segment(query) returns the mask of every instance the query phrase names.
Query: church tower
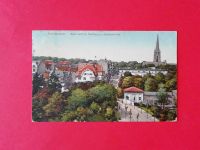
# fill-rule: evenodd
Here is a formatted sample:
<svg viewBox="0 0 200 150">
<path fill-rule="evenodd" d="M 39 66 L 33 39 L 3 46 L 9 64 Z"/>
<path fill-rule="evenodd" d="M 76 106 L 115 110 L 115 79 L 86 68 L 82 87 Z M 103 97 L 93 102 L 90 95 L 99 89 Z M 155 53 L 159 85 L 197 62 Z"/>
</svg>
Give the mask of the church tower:
<svg viewBox="0 0 200 150">
<path fill-rule="evenodd" d="M 159 38 L 157 34 L 157 36 L 156 47 L 154 51 L 154 57 L 153 62 L 160 63 L 161 63 L 161 52 L 159 48 Z"/>
</svg>

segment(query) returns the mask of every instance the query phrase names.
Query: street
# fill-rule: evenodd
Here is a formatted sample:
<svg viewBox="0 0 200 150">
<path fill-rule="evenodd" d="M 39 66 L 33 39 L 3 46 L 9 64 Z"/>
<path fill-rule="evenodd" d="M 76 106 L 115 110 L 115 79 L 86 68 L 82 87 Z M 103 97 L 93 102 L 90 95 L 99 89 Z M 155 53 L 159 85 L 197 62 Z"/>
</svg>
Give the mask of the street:
<svg viewBox="0 0 200 150">
<path fill-rule="evenodd" d="M 118 111 L 119 111 L 121 116 L 121 120 L 118 121 L 123 122 L 157 122 L 160 121 L 148 113 L 136 106 L 134 106 L 127 104 L 122 103 L 122 102 L 120 99 L 118 102 Z"/>
</svg>

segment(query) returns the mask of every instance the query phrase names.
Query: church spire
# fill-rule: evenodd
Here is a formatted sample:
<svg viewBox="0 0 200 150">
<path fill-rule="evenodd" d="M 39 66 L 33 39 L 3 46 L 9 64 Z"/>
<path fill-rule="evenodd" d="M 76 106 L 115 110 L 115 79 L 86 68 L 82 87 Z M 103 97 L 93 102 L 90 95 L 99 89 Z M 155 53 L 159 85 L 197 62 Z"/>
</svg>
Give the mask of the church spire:
<svg viewBox="0 0 200 150">
<path fill-rule="evenodd" d="M 159 37 L 157 33 L 157 39 L 156 46 L 156 50 L 160 51 L 159 50 Z"/>
<path fill-rule="evenodd" d="M 154 53 L 154 57 L 153 62 L 160 63 L 161 61 L 161 54 L 159 46 L 159 37 L 157 33 L 156 49 L 155 47 Z"/>
</svg>

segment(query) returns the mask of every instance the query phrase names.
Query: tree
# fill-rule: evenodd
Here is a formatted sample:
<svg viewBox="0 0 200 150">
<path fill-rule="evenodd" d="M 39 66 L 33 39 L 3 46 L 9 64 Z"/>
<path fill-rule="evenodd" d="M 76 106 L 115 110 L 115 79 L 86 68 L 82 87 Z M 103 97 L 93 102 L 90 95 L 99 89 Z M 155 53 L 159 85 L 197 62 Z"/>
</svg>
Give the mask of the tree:
<svg viewBox="0 0 200 150">
<path fill-rule="evenodd" d="M 61 94 L 59 92 L 55 92 L 48 100 L 48 104 L 43 107 L 44 111 L 45 111 L 45 115 L 50 119 L 54 119 L 59 116 L 59 114 L 63 111 L 64 105 L 64 101 Z"/>
<path fill-rule="evenodd" d="M 51 77 L 48 79 L 47 85 L 49 90 L 52 95 L 53 93 L 58 91 L 59 93 L 61 91 L 61 87 L 62 87 L 59 81 L 57 76 L 53 73 L 49 76 Z"/>
<path fill-rule="evenodd" d="M 149 73 L 145 74 L 142 78 L 144 84 L 148 78 L 154 78 L 154 76 L 153 76 Z"/>
<path fill-rule="evenodd" d="M 135 77 L 133 81 L 134 85 L 134 86 L 139 88 L 144 89 L 144 83 L 142 79 L 142 77 Z"/>
<path fill-rule="evenodd" d="M 134 86 L 134 82 L 133 77 L 129 76 L 127 78 L 126 76 L 123 80 L 122 84 L 122 88 L 127 88 L 133 86 Z"/>
<path fill-rule="evenodd" d="M 166 90 L 162 88 L 160 88 L 157 95 L 158 101 L 158 102 L 161 106 L 161 109 L 164 110 L 165 106 L 168 102 L 168 96 Z"/>
<path fill-rule="evenodd" d="M 135 68 L 138 69 L 142 69 L 143 67 L 141 63 L 137 63 L 136 65 L 135 63 Z"/>
<path fill-rule="evenodd" d="M 117 88 L 117 97 L 119 98 L 123 98 L 124 93 L 122 88 L 118 87 L 120 88 Z"/>
<path fill-rule="evenodd" d="M 76 111 L 77 113 L 77 115 L 76 120 L 79 121 L 87 121 L 88 119 L 87 118 L 90 114 L 89 110 L 86 108 L 82 107 L 78 107 Z"/>
<path fill-rule="evenodd" d="M 123 81 L 124 77 L 125 76 L 121 76 L 118 83 L 118 87 L 120 87 L 121 89 Z"/>
<path fill-rule="evenodd" d="M 168 72 L 165 76 L 165 80 L 166 82 L 170 80 L 174 77 L 174 73 L 170 72 Z"/>
<path fill-rule="evenodd" d="M 105 117 L 108 119 L 106 120 L 110 120 L 112 118 L 113 114 L 114 113 L 112 108 L 108 107 L 106 110 Z"/>
<path fill-rule="evenodd" d="M 114 101 L 115 103 L 116 99 L 117 93 L 116 89 L 111 85 L 109 84 L 104 84 L 102 85 L 98 85 L 92 88 L 88 91 L 90 99 L 90 101 L 93 101 L 97 103 L 101 103 L 105 101 Z"/>
<path fill-rule="evenodd" d="M 76 120 L 77 116 L 78 115 L 76 111 L 68 111 L 64 113 L 63 112 L 61 119 L 63 121 L 72 121 Z"/>
<path fill-rule="evenodd" d="M 73 89 L 71 96 L 69 96 L 68 101 L 69 109 L 72 109 L 73 110 L 77 108 L 78 107 L 83 107 L 87 105 L 88 103 L 88 98 L 87 94 L 84 90 L 80 89 L 75 89 L 74 91 Z"/>
<path fill-rule="evenodd" d="M 157 80 L 157 83 L 164 83 L 165 81 L 165 77 L 163 73 L 160 72 L 155 75 L 155 79 Z"/>
<path fill-rule="evenodd" d="M 146 67 L 155 67 L 155 65 L 153 64 L 147 64 Z"/>
<path fill-rule="evenodd" d="M 132 76 L 131 72 L 127 71 L 124 73 L 124 77 Z"/>
<path fill-rule="evenodd" d="M 151 78 L 147 78 L 147 79 L 144 86 L 145 87 L 145 91 L 156 91 L 157 89 L 157 83 L 155 79 Z"/>
<path fill-rule="evenodd" d="M 33 77 L 32 86 L 32 95 L 35 95 L 41 88 L 42 90 L 42 88 L 44 85 L 44 80 L 42 76 L 41 76 L 37 73 L 35 73 Z"/>
<path fill-rule="evenodd" d="M 34 98 L 32 102 L 32 117 L 33 121 L 47 121 L 47 120 L 45 116 L 45 110 L 44 112 L 43 108 L 48 102 L 48 101 L 44 99 L 44 100 Z"/>
<path fill-rule="evenodd" d="M 48 99 L 51 95 L 49 94 L 48 89 L 49 88 L 45 87 L 43 88 L 36 93 L 32 98 L 32 117 L 34 121 L 47 121 L 47 119 L 45 115 L 45 111 L 43 109 L 44 106 L 48 104 Z"/>
<path fill-rule="evenodd" d="M 136 61 L 129 61 L 127 65 L 130 69 L 134 69 L 136 64 L 138 64 L 138 62 Z"/>
<path fill-rule="evenodd" d="M 118 67 L 121 68 L 126 68 L 127 67 L 127 63 L 123 61 L 122 61 L 118 63 Z"/>
<path fill-rule="evenodd" d="M 165 86 L 168 92 L 169 91 L 176 90 L 176 87 L 177 83 L 175 78 L 172 78 L 172 79 L 166 82 Z"/>
<path fill-rule="evenodd" d="M 90 109 L 91 109 L 93 113 L 98 113 L 101 109 L 100 105 L 96 104 L 98 103 L 92 102 L 91 106 L 90 104 Z"/>
</svg>

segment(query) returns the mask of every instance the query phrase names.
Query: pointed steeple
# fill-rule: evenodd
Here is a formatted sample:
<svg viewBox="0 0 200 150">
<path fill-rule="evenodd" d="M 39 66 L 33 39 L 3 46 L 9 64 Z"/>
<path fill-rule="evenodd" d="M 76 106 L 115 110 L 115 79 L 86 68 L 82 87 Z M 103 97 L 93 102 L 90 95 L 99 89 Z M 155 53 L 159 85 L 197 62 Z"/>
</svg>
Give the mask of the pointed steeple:
<svg viewBox="0 0 200 150">
<path fill-rule="evenodd" d="M 156 48 L 155 50 L 159 51 L 160 50 L 159 47 L 159 37 L 157 33 L 157 37 Z"/>
<path fill-rule="evenodd" d="M 159 46 L 159 37 L 157 33 L 156 49 L 155 47 L 154 53 L 154 57 L 153 62 L 159 63 L 160 61 L 161 63 L 161 54 Z"/>
</svg>

